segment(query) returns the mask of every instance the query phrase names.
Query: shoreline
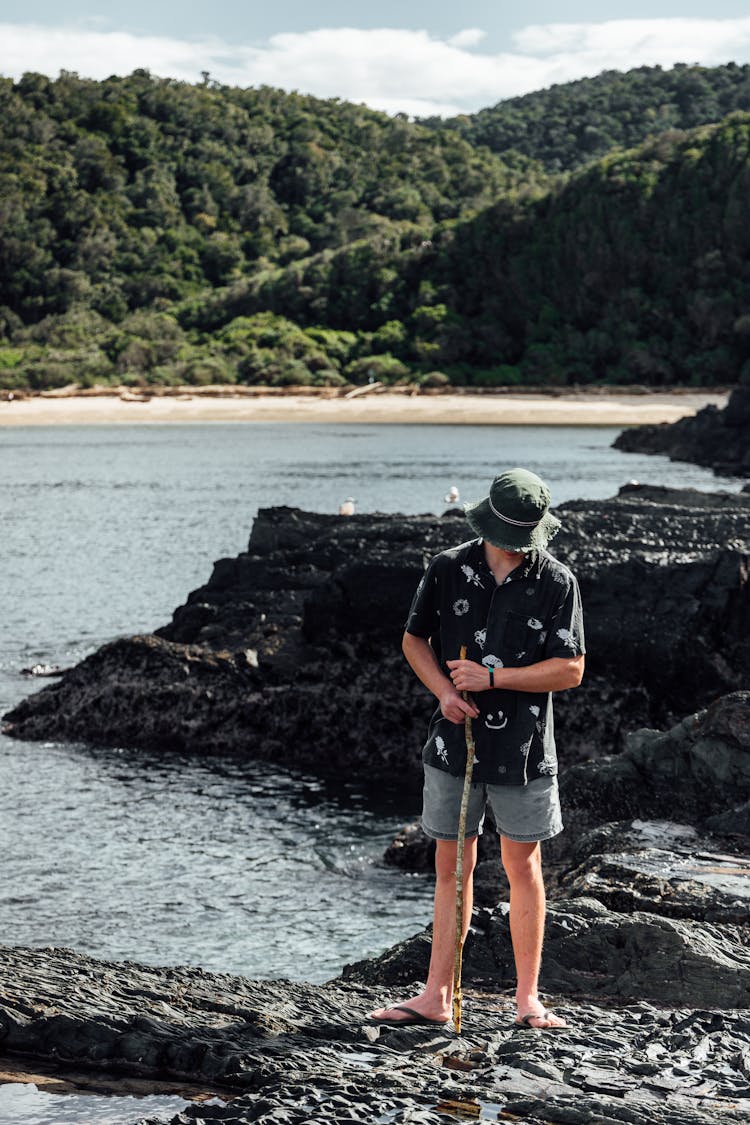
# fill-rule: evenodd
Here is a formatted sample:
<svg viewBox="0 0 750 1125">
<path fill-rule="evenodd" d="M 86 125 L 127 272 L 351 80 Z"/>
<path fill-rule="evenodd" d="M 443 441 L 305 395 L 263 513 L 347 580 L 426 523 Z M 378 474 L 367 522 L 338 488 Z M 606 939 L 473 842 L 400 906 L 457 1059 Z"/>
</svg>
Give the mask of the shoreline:
<svg viewBox="0 0 750 1125">
<path fill-rule="evenodd" d="M 709 405 L 725 406 L 728 392 L 720 390 L 618 391 L 503 391 L 496 393 L 437 392 L 413 395 L 389 391 L 368 394 L 369 387 L 349 397 L 334 393 L 307 393 L 296 391 L 229 394 L 194 388 L 147 396 L 129 392 L 43 394 L 0 401 L 0 426 L 96 425 L 231 422 L 272 422 L 330 424 L 557 425 L 625 426 L 676 421 Z"/>
</svg>

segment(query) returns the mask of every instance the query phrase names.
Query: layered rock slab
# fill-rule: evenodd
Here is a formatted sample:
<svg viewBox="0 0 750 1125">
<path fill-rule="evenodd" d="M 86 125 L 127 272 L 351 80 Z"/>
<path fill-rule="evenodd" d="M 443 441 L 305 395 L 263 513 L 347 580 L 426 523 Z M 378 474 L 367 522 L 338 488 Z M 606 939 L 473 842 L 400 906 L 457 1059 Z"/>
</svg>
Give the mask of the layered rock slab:
<svg viewBox="0 0 750 1125">
<path fill-rule="evenodd" d="M 558 882 L 556 892 L 562 896 L 593 897 L 610 909 L 622 913 L 645 911 L 666 917 L 735 924 L 748 928 L 747 936 L 750 940 L 750 855 L 716 850 L 722 841 L 704 838 L 691 826 L 665 822 L 636 820 L 603 825 L 586 834 L 572 846 L 572 865 Z"/>
</svg>

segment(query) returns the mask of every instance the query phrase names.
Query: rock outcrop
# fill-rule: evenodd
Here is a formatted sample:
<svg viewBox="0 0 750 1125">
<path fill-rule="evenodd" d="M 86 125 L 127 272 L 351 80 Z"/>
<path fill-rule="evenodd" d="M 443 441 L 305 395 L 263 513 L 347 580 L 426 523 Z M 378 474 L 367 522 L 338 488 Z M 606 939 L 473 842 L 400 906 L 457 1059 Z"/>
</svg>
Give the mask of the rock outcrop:
<svg viewBox="0 0 750 1125">
<path fill-rule="evenodd" d="M 552 861 L 542 983 L 546 1002 L 569 1018 L 570 1028 L 544 1033 L 514 1026 L 512 1005 L 513 955 L 496 845 L 488 831 L 477 876 L 478 904 L 464 958 L 465 1012 L 462 1038 L 447 1027 L 377 1029 L 366 1021 L 370 1008 L 409 994 L 427 974 L 430 929 L 323 985 L 247 979 L 186 968 L 103 962 L 68 950 L 0 948 L 0 1041 L 4 1055 L 65 1068 L 202 1084 L 227 1096 L 228 1105 L 195 1105 L 172 1124 L 346 1125 L 354 1121 L 437 1124 L 455 1113 L 561 1122 L 740 1123 L 750 1115 L 750 862 L 740 848 L 750 806 L 750 692 L 743 689 L 750 667 L 750 497 L 635 487 L 609 501 L 569 503 L 558 511 L 565 522 L 554 551 L 578 573 L 586 609 L 588 668 L 583 687 L 558 699 L 561 758 L 573 765 L 561 775 L 568 830 L 544 848 Z M 235 753 L 325 772 L 410 782 L 419 778 L 419 749 L 431 705 L 397 652 L 402 624 L 426 558 L 468 534 L 460 518 L 361 516 L 344 520 L 285 509 L 261 511 L 244 554 L 216 563 L 212 577 L 155 635 L 120 638 L 106 645 L 6 716 L 7 730 L 20 737 L 74 739 L 212 754 Z M 392 848 L 394 861 L 407 868 L 430 864 L 429 843 L 412 828 Z"/>
<path fill-rule="evenodd" d="M 667 455 L 671 460 L 691 462 L 712 468 L 717 474 L 750 476 L 750 386 L 740 386 L 733 390 L 725 407 L 721 409 L 714 405 L 706 406 L 695 415 L 669 423 L 639 425 L 625 430 L 615 439 L 614 446 L 622 451 Z"/>
<path fill-rule="evenodd" d="M 750 691 L 741 691 L 722 697 L 706 709 L 688 717 L 666 732 L 644 729 L 627 736 L 625 748 L 620 754 L 574 766 L 561 777 L 561 795 L 575 815 L 598 822 L 626 815 L 649 816 L 684 819 L 712 830 L 733 833 L 748 832 L 746 804 L 750 798 Z"/>
<path fill-rule="evenodd" d="M 123 637 L 108 644 L 6 715 L 6 732 L 21 738 L 75 740 L 212 754 L 234 753 L 320 772 L 418 783 L 420 749 L 432 703 L 401 658 L 399 636 L 426 558 L 470 535 L 461 517 L 363 515 L 344 519 L 277 507 L 259 512 L 246 553 L 216 562 L 211 579 L 175 611 L 172 622 L 152 635 Z M 612 501 L 573 501 L 557 510 L 565 526 L 554 543 L 555 554 L 577 571 L 584 599 L 588 655 L 583 687 L 559 696 L 556 713 L 562 761 L 567 764 L 622 748 L 624 733 L 643 726 L 660 726 L 744 685 L 750 672 L 750 496 L 700 493 L 628 486 Z"/>
<path fill-rule="evenodd" d="M 377 1028 L 367 1025 L 366 1013 L 395 989 L 357 982 L 355 972 L 324 985 L 256 981 L 189 968 L 162 968 L 100 961 L 65 950 L 0 948 L 0 1034 L 5 1057 L 21 1056 L 42 1071 L 49 1060 L 59 1075 L 65 1068 L 202 1084 L 227 1099 L 227 1105 L 194 1105 L 172 1119 L 172 1125 L 224 1122 L 233 1125 L 347 1125 L 377 1121 L 440 1125 L 462 1115 L 567 1123 L 614 1122 L 696 1125 L 745 1122 L 750 1111 L 750 1014 L 746 1008 L 727 1010 L 730 1000 L 742 997 L 742 959 L 731 973 L 728 955 L 715 961 L 707 948 L 688 950 L 677 922 L 663 925 L 661 975 L 717 973 L 713 997 L 704 1005 L 606 999 L 601 986 L 595 999 L 548 994 L 547 1001 L 568 1017 L 571 1027 L 551 1033 L 515 1028 L 510 994 L 476 988 L 466 981 L 462 1037 L 443 1027 Z M 551 977 L 557 973 L 557 949 L 583 941 L 577 964 L 586 983 L 619 980 L 620 996 L 645 979 L 637 957 L 651 931 L 633 916 L 623 938 L 625 968 L 611 976 L 617 933 L 605 908 L 581 899 L 556 915 L 551 927 Z M 486 927 L 488 948 L 502 950 L 508 941 L 503 918 L 491 916 Z"/>
</svg>

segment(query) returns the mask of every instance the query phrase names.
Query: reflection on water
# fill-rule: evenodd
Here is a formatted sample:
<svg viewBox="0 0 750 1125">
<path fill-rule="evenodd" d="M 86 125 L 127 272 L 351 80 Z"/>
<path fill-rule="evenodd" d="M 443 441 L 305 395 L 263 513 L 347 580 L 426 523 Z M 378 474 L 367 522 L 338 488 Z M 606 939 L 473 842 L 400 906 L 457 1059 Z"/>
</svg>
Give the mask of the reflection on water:
<svg viewBox="0 0 750 1125">
<path fill-rule="evenodd" d="M 55 1094 L 39 1090 L 34 1084 L 9 1083 L 0 1085 L 0 1125 L 83 1125 L 94 1123 L 101 1125 L 134 1125 L 137 1121 L 152 1116 L 166 1122 L 185 1108 L 187 1104 L 183 1098 L 164 1096 L 147 1096 L 143 1097 Z"/>
</svg>

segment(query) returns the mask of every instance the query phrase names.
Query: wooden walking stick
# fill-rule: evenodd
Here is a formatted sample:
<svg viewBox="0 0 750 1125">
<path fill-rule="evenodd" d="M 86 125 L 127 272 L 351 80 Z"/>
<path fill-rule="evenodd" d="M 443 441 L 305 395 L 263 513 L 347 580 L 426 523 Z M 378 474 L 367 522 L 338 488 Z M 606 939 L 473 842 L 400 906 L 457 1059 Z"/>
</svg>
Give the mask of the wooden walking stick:
<svg viewBox="0 0 750 1125">
<path fill-rule="evenodd" d="M 452 1005 L 454 1027 L 457 1035 L 461 1033 L 461 1015 L 462 993 L 461 983 L 463 940 L 463 916 L 464 910 L 463 887 L 463 872 L 466 824 L 475 753 L 471 716 L 467 714 L 465 718 L 465 735 L 467 751 L 467 757 L 458 828 L 456 866 L 456 919 L 453 998 Z M 466 659 L 467 646 L 460 646 L 460 659 Z M 462 695 L 465 700 L 469 697 L 465 690 Z"/>
</svg>

